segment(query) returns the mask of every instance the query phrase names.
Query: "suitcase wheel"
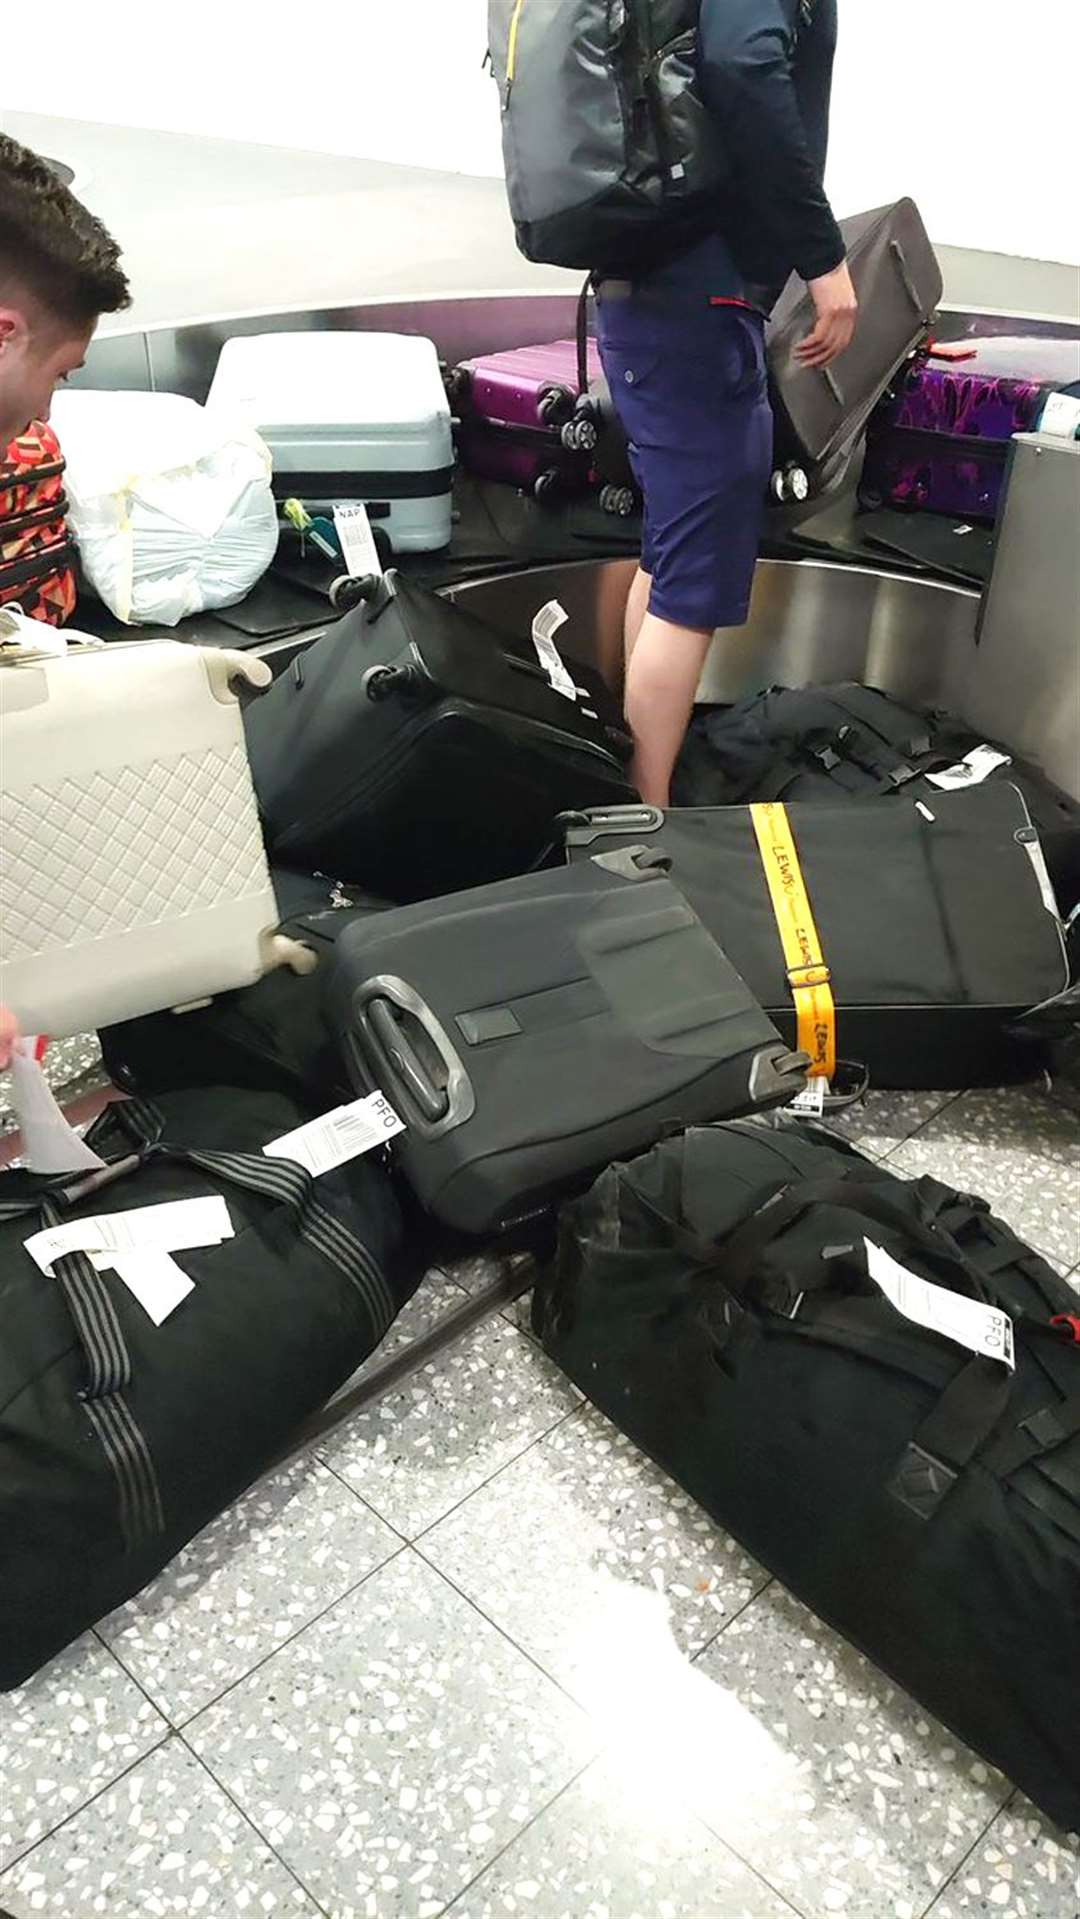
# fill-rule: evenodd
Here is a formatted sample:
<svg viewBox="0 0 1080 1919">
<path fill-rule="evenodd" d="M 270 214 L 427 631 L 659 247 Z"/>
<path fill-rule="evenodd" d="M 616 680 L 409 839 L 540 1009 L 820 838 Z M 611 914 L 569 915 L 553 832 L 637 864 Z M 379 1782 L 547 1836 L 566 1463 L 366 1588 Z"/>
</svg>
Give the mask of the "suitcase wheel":
<svg viewBox="0 0 1080 1919">
<path fill-rule="evenodd" d="M 774 499 L 781 504 L 802 503 L 809 499 L 811 490 L 809 477 L 805 470 L 796 463 L 789 463 L 786 467 L 775 470 L 771 480 L 771 492 Z"/>
<path fill-rule="evenodd" d="M 537 412 L 541 424 L 549 428 L 561 427 L 572 419 L 576 396 L 565 385 L 553 383 L 543 386 L 538 393 Z"/>
<path fill-rule="evenodd" d="M 595 423 L 586 416 L 578 414 L 562 427 L 560 435 L 561 444 L 566 449 L 573 452 L 591 452 L 596 448 L 598 441 L 598 432 Z"/>
<path fill-rule="evenodd" d="M 606 484 L 600 489 L 599 504 L 604 512 L 616 517 L 629 517 L 634 513 L 636 505 L 636 497 L 633 489 L 629 487 Z"/>
<path fill-rule="evenodd" d="M 472 384 L 472 376 L 469 368 L 459 366 L 450 369 L 444 373 L 444 387 L 451 406 L 457 410 L 468 399 Z"/>
<path fill-rule="evenodd" d="M 550 503 L 560 492 L 562 488 L 561 476 L 556 469 L 546 469 L 536 479 L 533 486 L 533 496 L 540 503 Z"/>
</svg>

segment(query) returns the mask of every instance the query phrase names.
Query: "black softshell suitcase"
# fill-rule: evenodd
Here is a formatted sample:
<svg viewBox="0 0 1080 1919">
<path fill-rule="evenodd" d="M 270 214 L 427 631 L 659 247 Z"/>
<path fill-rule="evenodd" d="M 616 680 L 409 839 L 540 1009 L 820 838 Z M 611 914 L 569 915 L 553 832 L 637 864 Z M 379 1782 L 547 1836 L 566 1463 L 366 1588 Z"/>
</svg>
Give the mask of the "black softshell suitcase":
<svg viewBox="0 0 1080 1919">
<path fill-rule="evenodd" d="M 118 1177 L 45 1177 L 14 1171 L 0 1175 L 0 1685 L 18 1685 L 70 1641 L 136 1592 L 286 1448 L 303 1420 L 318 1410 L 377 1346 L 416 1280 L 403 1255 L 401 1214 L 387 1172 L 371 1155 L 313 1179 L 299 1165 L 263 1155 L 262 1147 L 312 1116 L 286 1096 L 219 1087 L 168 1094 L 156 1102 L 113 1102 L 87 1137 Z M 52 1278 L 41 1271 L 22 1242 L 43 1225 L 212 1195 L 223 1197 L 235 1234 L 218 1244 L 171 1255 L 194 1287 L 158 1325 L 112 1270 L 98 1272 L 84 1252 L 56 1258 Z"/>
<path fill-rule="evenodd" d="M 573 700 L 554 689 L 528 641 L 520 646 L 444 598 L 391 574 L 370 603 L 356 609 L 295 660 L 246 716 L 249 753 L 267 839 L 275 859 L 324 869 L 395 900 L 411 901 L 521 873 L 544 851 L 553 816 L 567 806 L 617 803 L 633 795 L 625 769 L 631 746 L 612 697 L 594 672 L 573 666 L 583 691 Z"/>
<path fill-rule="evenodd" d="M 319 955 L 316 971 L 302 976 L 282 967 L 246 988 L 218 996 L 206 1004 L 183 1012 L 168 1010 L 104 1028 L 99 1035 L 104 1063 L 115 1085 L 150 1096 L 182 1087 L 209 1086 L 226 1081 L 230 1086 L 282 1091 L 323 1111 L 352 1096 L 339 1049 L 324 1017 L 323 973 L 342 930 L 388 908 L 388 903 L 326 878 L 274 868 L 272 876 L 284 930 Z"/>
<path fill-rule="evenodd" d="M 687 733 L 672 788 L 679 806 L 716 806 L 758 801 L 842 803 L 852 798 L 904 796 L 933 806 L 942 793 L 929 776 L 946 774 L 958 781 L 967 769 L 977 785 L 978 763 L 965 768 L 966 757 L 982 746 L 1007 755 L 1007 749 L 975 732 L 963 720 L 939 708 L 911 707 L 872 687 L 850 682 L 797 688 L 772 687 L 730 707 L 698 712 Z M 1010 757 L 985 777 L 1010 780 L 1023 794 L 1037 830 L 1063 918 L 1080 898 L 1080 804 L 1047 780 L 1037 767 Z"/>
<path fill-rule="evenodd" d="M 905 1182 L 815 1130 L 746 1123 L 691 1130 L 630 1165 L 614 1166 L 561 1214 L 558 1260 L 535 1294 L 535 1318 L 548 1352 L 593 1401 L 775 1575 L 1066 1828 L 1080 1827 L 1080 1665 L 1075 1656 L 1080 1588 L 1080 1300 L 1049 1266 L 978 1201 L 927 1178 Z M 1015 1371 L 903 1316 L 868 1274 L 867 1238 L 919 1279 L 1001 1310 L 1012 1322 Z"/>
<path fill-rule="evenodd" d="M 941 269 L 915 203 L 905 198 L 894 205 L 854 216 L 840 223 L 860 310 L 854 339 L 844 353 L 825 369 L 806 368 L 795 357 L 795 348 L 813 329 L 816 317 L 812 299 L 803 282 L 793 276 L 773 311 L 768 330 L 768 356 L 776 430 L 776 457 L 781 471 L 785 464 L 799 466 L 813 488 L 826 483 L 866 426 L 869 416 L 902 365 L 927 337 L 944 288 Z"/>
<path fill-rule="evenodd" d="M 1068 985 L 1068 969 L 1062 933 L 1026 805 L 1016 788 L 1004 782 L 953 795 L 937 794 L 932 808 L 899 797 L 891 805 L 853 800 L 845 807 L 804 804 L 787 811 L 835 1002 L 837 1057 L 868 1069 L 872 1082 L 881 1088 L 954 1088 L 996 1084 L 1030 1075 L 1042 1063 L 1039 1046 L 1009 1035 L 1005 1024 Z M 785 959 L 750 809 L 736 807 L 669 811 L 638 807 L 592 815 L 565 827 L 570 860 L 641 848 L 640 861 L 662 861 L 783 1034 L 794 1037 L 796 1024 Z"/>
<path fill-rule="evenodd" d="M 804 1084 L 805 1057 L 790 1053 L 734 969 L 679 893 L 664 877 L 585 862 L 395 912 L 348 929 L 339 942 L 329 982 L 333 1016 L 358 1091 L 382 1090 L 408 1124 L 390 1149 L 424 1205 L 448 1225 L 479 1234 L 511 1225 L 583 1182 L 597 1167 L 656 1138 L 667 1126 L 788 1102 Z"/>
</svg>

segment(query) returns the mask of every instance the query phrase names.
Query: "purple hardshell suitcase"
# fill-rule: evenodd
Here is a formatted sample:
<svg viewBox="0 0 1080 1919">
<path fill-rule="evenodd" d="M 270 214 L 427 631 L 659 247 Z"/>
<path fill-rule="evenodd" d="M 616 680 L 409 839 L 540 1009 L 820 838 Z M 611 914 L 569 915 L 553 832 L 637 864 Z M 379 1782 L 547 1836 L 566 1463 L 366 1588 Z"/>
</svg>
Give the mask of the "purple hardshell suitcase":
<svg viewBox="0 0 1080 1919">
<path fill-rule="evenodd" d="M 917 356 L 898 391 L 871 421 L 859 495 L 865 505 L 937 512 L 970 520 L 994 521 L 1004 479 L 1011 436 L 1036 430 L 1048 396 L 1080 383 L 1080 340 L 1013 336 L 959 342 Z"/>
<path fill-rule="evenodd" d="M 452 376 L 452 396 L 465 414 L 500 426 L 523 428 L 554 435 L 572 418 L 579 391 L 577 343 L 570 339 L 486 355 L 460 363 Z M 594 341 L 587 342 L 587 366 L 590 381 L 599 376 L 601 370 L 598 350 Z"/>
<path fill-rule="evenodd" d="M 580 394 L 577 341 L 568 339 L 481 356 L 461 363 L 449 376 L 448 391 L 459 417 L 457 448 L 463 467 L 478 478 L 504 482 L 542 497 L 586 491 L 597 484 L 590 457 L 597 443 L 597 430 L 585 395 Z M 601 375 L 600 360 L 595 341 L 587 341 L 587 368 L 590 383 Z"/>
</svg>

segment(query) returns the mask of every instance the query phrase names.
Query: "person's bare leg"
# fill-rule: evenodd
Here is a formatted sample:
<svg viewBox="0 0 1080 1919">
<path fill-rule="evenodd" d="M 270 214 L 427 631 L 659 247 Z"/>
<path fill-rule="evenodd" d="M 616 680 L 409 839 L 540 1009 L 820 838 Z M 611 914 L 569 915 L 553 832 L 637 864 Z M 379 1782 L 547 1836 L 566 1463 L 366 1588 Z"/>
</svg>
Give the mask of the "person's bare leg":
<svg viewBox="0 0 1080 1919">
<path fill-rule="evenodd" d="M 628 667 L 625 700 L 626 719 L 634 739 L 632 779 L 645 802 L 665 809 L 669 805 L 671 776 L 691 718 L 696 692 L 713 633 L 679 626 L 647 611 L 642 619 Z"/>
<path fill-rule="evenodd" d="M 627 672 L 647 608 L 652 587 L 652 577 L 639 566 L 631 583 L 624 616 L 624 667 Z"/>
</svg>

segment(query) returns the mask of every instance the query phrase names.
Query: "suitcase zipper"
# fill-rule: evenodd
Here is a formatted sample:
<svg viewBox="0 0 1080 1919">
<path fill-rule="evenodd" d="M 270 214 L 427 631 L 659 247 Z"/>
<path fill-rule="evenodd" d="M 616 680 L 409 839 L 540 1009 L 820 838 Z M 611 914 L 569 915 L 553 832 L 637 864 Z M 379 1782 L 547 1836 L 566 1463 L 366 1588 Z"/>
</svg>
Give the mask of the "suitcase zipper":
<svg viewBox="0 0 1080 1919">
<path fill-rule="evenodd" d="M 28 558 L 10 562 L 0 562 L 0 591 L 6 591 L 9 587 L 39 580 L 44 581 L 69 561 L 75 551 L 72 539 L 66 539 L 51 546 L 41 548 Z"/>
<path fill-rule="evenodd" d="M 66 466 L 66 460 L 62 459 L 38 466 L 15 463 L 8 465 L 0 462 L 0 494 L 16 486 L 35 486 L 41 481 L 58 477 L 64 473 Z"/>
<path fill-rule="evenodd" d="M 303 828 L 303 841 L 315 831 L 332 830 L 347 814 L 355 795 L 355 787 L 351 786 L 340 790 L 324 812 L 305 820 Z M 562 733 L 547 721 L 535 722 L 543 736 L 557 740 L 569 737 L 581 751 L 600 762 L 610 764 L 617 773 L 620 769 L 615 754 L 605 747 L 574 734 L 568 735 Z M 398 766 L 402 742 L 400 735 L 386 755 L 386 767 L 381 777 L 366 789 L 366 800 L 371 803 L 378 799 L 391 783 Z M 286 851 L 291 841 L 284 834 L 279 843 Z"/>
<path fill-rule="evenodd" d="M 509 24 L 505 80 L 503 94 L 503 104 L 504 112 L 508 107 L 516 73 L 518 37 L 524 0 L 515 0 Z"/>
<path fill-rule="evenodd" d="M 946 428 L 938 429 L 897 424 L 884 423 L 874 436 L 875 440 L 902 434 L 906 442 L 915 441 L 923 442 L 940 452 L 947 446 L 978 452 L 986 452 L 997 458 L 1004 457 L 1010 441 L 991 439 L 981 435 L 951 433 Z M 1026 430 L 1018 427 L 1017 431 Z"/>
<path fill-rule="evenodd" d="M 0 515 L 0 551 L 12 537 L 37 524 L 44 525 L 64 519 L 67 506 L 66 497 L 62 492 L 54 502 L 7 516 Z"/>
</svg>

